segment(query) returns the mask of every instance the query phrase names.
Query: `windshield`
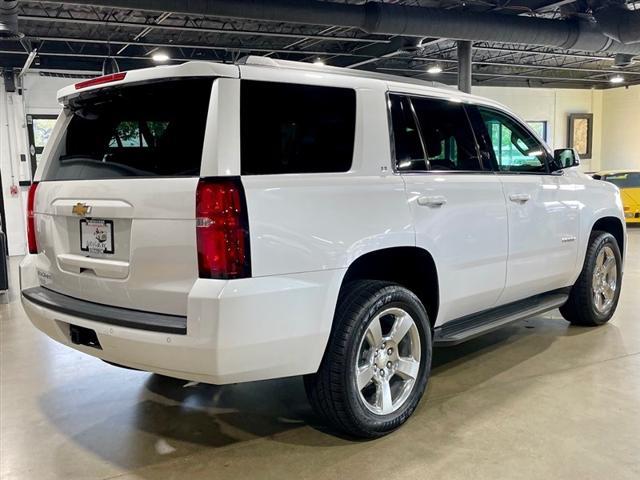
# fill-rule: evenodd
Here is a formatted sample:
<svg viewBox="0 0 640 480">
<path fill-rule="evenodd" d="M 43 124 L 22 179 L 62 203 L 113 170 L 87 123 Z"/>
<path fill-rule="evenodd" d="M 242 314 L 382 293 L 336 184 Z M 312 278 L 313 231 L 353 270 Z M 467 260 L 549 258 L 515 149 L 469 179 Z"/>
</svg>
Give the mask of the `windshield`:
<svg viewBox="0 0 640 480">
<path fill-rule="evenodd" d="M 631 172 L 629 173 L 623 173 L 608 175 L 604 176 L 602 179 L 616 185 L 620 188 L 640 188 L 640 172 L 636 173 Z"/>
<path fill-rule="evenodd" d="M 199 176 L 206 121 L 213 78 L 200 78 L 196 79 L 182 79 L 102 89 L 93 94 L 84 95 L 70 101 L 69 107 L 71 116 L 66 130 L 43 176 L 43 180 L 79 180 L 127 177 Z"/>
</svg>

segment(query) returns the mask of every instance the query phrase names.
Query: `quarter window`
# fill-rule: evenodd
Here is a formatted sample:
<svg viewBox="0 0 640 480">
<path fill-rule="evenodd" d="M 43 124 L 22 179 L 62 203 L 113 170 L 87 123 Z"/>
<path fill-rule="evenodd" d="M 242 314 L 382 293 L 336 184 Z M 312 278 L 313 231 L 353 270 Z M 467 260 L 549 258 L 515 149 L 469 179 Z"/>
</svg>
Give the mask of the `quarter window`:
<svg viewBox="0 0 640 480">
<path fill-rule="evenodd" d="M 300 173 L 345 172 L 351 168 L 354 147 L 356 100 L 355 91 L 351 89 L 330 87 L 243 80 L 241 86 L 241 175 L 254 175 Z"/>
<path fill-rule="evenodd" d="M 488 153 L 494 156 L 499 170 L 506 172 L 546 172 L 546 163 L 548 156 L 546 149 L 528 130 L 509 117 L 499 112 L 482 107 L 477 107 L 486 133 L 484 140 L 492 150 Z"/>
</svg>

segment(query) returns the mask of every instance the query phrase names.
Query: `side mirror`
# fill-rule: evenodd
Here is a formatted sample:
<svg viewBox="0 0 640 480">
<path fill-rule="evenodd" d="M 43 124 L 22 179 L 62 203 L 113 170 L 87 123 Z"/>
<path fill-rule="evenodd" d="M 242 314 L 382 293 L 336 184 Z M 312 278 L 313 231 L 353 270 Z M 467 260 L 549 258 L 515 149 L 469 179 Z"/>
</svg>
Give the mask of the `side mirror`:
<svg viewBox="0 0 640 480">
<path fill-rule="evenodd" d="M 580 161 L 579 156 L 575 150 L 571 148 L 566 148 L 564 149 L 556 149 L 554 152 L 554 158 L 555 168 L 552 170 L 560 170 L 571 167 L 580 165 Z"/>
</svg>

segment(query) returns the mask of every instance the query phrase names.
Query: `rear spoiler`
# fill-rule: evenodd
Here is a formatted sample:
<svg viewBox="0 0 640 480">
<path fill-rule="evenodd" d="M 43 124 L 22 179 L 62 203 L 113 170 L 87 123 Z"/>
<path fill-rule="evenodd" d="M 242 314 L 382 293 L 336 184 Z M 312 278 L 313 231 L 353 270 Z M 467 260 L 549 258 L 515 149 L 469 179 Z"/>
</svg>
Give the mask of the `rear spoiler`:
<svg viewBox="0 0 640 480">
<path fill-rule="evenodd" d="M 109 86 L 116 86 L 166 78 L 209 76 L 235 78 L 239 78 L 239 69 L 236 65 L 199 61 L 195 61 L 177 65 L 161 66 L 115 73 L 97 77 L 64 87 L 57 92 L 58 103 L 66 104 L 68 100 L 82 93 Z"/>
</svg>

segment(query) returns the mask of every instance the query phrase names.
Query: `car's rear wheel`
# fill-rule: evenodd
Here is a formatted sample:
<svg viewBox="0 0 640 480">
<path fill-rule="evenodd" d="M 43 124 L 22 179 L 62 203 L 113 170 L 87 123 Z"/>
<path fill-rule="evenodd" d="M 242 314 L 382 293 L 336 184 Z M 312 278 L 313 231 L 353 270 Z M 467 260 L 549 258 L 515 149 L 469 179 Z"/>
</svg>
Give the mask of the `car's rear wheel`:
<svg viewBox="0 0 640 480">
<path fill-rule="evenodd" d="M 400 426 L 412 414 L 424 392 L 430 372 L 432 344 L 430 328 L 426 311 L 419 299 L 410 291 L 399 285 L 387 282 L 363 280 L 348 285 L 338 304 L 331 338 L 318 372 L 305 377 L 305 387 L 311 403 L 317 413 L 335 428 L 350 435 L 367 438 L 382 436 Z"/>
<path fill-rule="evenodd" d="M 560 308 L 561 315 L 572 324 L 586 326 L 597 326 L 608 322 L 615 312 L 619 298 L 622 275 L 621 268 L 622 264 L 620 251 L 616 239 L 609 233 L 595 230 L 591 235 L 582 272 L 571 290 L 569 298 L 566 304 Z"/>
</svg>

